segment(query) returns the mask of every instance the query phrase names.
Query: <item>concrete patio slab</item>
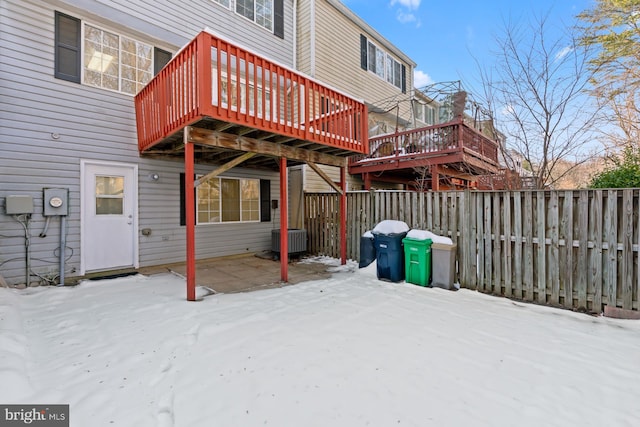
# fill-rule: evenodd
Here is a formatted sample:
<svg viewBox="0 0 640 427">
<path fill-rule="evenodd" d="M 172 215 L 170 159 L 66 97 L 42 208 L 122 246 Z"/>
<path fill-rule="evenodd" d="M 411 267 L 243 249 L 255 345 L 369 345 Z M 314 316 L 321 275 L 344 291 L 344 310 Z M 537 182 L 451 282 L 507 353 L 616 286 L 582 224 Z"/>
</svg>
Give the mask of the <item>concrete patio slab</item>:
<svg viewBox="0 0 640 427">
<path fill-rule="evenodd" d="M 262 253 L 260 254 L 247 254 L 199 260 L 196 263 L 196 285 L 212 289 L 217 293 L 228 293 L 245 292 L 254 290 L 281 287 L 307 281 L 324 279 L 332 277 L 327 265 L 320 263 L 306 263 L 296 259 L 288 261 L 288 282 L 280 282 L 280 274 L 281 265 L 279 260 L 275 260 L 270 254 Z M 186 263 L 175 263 L 149 267 L 139 268 L 139 273 L 147 275 L 170 272 L 186 276 Z"/>
</svg>

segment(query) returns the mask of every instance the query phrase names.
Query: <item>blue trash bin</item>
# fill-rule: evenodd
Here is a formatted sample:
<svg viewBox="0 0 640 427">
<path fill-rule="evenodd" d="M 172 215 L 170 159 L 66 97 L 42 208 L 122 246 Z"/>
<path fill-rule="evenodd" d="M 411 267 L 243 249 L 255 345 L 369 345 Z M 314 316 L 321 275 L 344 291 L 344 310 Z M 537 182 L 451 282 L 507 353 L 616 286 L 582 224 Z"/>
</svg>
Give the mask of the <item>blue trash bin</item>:
<svg viewBox="0 0 640 427">
<path fill-rule="evenodd" d="M 394 282 L 398 282 L 405 279 L 405 264 L 403 244 L 402 241 L 408 233 L 404 232 L 403 233 L 385 234 L 378 234 L 374 233 L 374 245 L 376 253 L 377 271 L 377 275 L 378 279 Z"/>
</svg>

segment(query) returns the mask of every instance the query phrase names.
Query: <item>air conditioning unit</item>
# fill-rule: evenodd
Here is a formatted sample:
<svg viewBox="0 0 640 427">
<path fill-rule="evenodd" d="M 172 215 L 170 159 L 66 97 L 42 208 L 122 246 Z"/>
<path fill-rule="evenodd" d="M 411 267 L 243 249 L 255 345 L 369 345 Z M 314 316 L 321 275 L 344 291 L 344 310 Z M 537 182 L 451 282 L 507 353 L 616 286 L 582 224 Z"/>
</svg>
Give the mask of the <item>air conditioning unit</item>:
<svg viewBox="0 0 640 427">
<path fill-rule="evenodd" d="M 307 251 L 307 231 L 303 229 L 288 229 L 288 254 L 301 254 Z M 280 229 L 273 229 L 271 236 L 271 250 L 276 253 L 280 254 Z"/>
</svg>

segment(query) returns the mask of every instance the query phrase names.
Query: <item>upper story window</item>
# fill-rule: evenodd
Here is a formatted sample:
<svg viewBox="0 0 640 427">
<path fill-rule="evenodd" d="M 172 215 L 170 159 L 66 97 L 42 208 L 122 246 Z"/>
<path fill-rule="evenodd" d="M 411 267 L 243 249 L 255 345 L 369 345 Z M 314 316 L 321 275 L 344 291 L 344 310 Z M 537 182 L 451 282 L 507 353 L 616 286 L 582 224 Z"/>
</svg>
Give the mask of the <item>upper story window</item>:
<svg viewBox="0 0 640 427">
<path fill-rule="evenodd" d="M 415 116 L 416 120 L 420 121 L 430 126 L 436 124 L 436 117 L 435 111 L 436 107 L 429 105 L 423 104 L 419 102 L 414 103 L 414 108 Z"/>
<path fill-rule="evenodd" d="M 171 58 L 170 53 L 138 40 L 103 29 L 70 16 L 56 12 L 55 27 L 56 36 L 55 77 L 74 82 L 134 95 L 148 83 L 151 79 Z"/>
<path fill-rule="evenodd" d="M 389 83 L 406 93 L 406 67 L 387 52 L 369 40 L 363 35 L 361 35 L 361 68 L 372 72 Z"/>
<path fill-rule="evenodd" d="M 283 38 L 284 25 L 283 18 L 284 13 L 283 8 L 283 0 L 212 0 L 215 2 L 229 9 L 233 8 L 236 13 L 252 21 L 270 31 L 273 31 L 275 35 Z"/>
</svg>

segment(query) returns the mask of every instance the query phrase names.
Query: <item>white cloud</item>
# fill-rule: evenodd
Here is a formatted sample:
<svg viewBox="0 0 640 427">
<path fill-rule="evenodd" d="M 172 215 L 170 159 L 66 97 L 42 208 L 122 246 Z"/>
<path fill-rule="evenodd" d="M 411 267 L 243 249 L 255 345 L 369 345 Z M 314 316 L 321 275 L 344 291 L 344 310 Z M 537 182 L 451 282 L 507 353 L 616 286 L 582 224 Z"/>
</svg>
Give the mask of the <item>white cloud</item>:
<svg viewBox="0 0 640 427">
<path fill-rule="evenodd" d="M 421 88 L 427 85 L 434 83 L 434 82 L 430 76 L 426 73 L 420 70 L 415 69 L 414 74 L 414 87 L 419 88 Z"/>
<path fill-rule="evenodd" d="M 390 5 L 393 6 L 397 4 L 398 4 L 405 7 L 410 10 L 416 10 L 420 7 L 421 0 L 391 0 Z"/>
<path fill-rule="evenodd" d="M 573 51 L 573 47 L 569 46 L 567 46 L 559 51 L 555 56 L 555 60 L 560 60 L 562 59 L 571 52 Z"/>
<path fill-rule="evenodd" d="M 515 113 L 515 108 L 511 105 L 510 104 L 502 107 L 499 112 L 501 117 L 506 117 L 513 116 Z"/>
<path fill-rule="evenodd" d="M 396 17 L 399 22 L 404 24 L 405 23 L 416 22 L 417 20 L 416 16 L 414 14 L 410 13 L 406 13 L 399 9 L 396 14 Z"/>
</svg>

